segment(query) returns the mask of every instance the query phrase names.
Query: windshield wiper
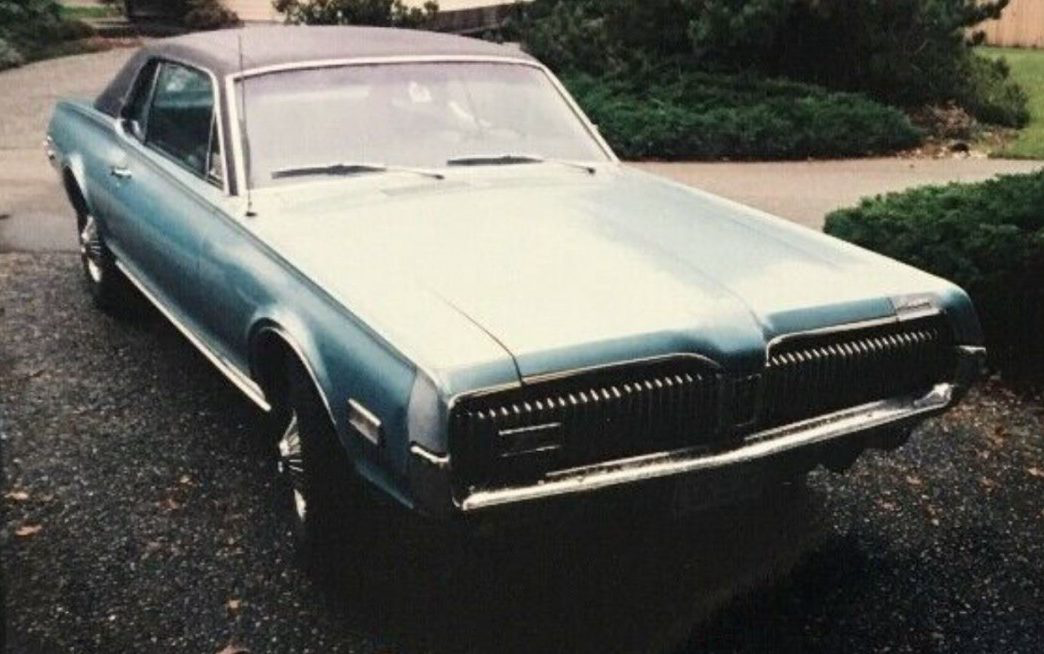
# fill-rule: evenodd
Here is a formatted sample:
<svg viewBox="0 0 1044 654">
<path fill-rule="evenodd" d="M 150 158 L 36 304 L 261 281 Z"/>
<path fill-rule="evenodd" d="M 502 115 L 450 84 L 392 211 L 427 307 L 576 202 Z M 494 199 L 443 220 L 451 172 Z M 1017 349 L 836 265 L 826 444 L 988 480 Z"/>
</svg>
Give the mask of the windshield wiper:
<svg viewBox="0 0 1044 654">
<path fill-rule="evenodd" d="M 354 162 L 338 162 L 338 163 L 291 167 L 279 169 L 272 172 L 271 178 L 278 179 L 301 176 L 318 175 L 345 176 L 374 173 L 397 172 L 411 173 L 441 180 L 445 178 L 442 173 L 421 168 L 374 163 Z"/>
<path fill-rule="evenodd" d="M 516 153 L 504 153 L 502 154 L 474 155 L 457 157 L 448 160 L 446 165 L 453 166 L 510 165 L 515 164 L 552 163 L 568 166 L 581 169 L 593 175 L 597 170 L 595 166 L 579 162 L 561 159 L 547 158 L 535 155 Z"/>
</svg>

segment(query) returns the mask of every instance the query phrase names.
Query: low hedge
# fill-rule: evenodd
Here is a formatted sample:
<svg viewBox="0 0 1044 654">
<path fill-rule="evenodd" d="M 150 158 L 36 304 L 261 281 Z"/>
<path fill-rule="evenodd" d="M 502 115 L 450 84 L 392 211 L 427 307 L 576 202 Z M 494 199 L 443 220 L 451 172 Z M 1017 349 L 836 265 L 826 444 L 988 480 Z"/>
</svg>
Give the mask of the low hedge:
<svg viewBox="0 0 1044 654">
<path fill-rule="evenodd" d="M 833 92 L 812 85 L 764 78 L 748 74 L 734 75 L 686 71 L 669 74 L 598 77 L 583 73 L 563 73 L 563 81 L 617 152 L 624 158 L 689 159 L 788 159 L 855 156 L 892 152 L 917 145 L 922 136 L 903 113 L 856 94 Z"/>
<path fill-rule="evenodd" d="M 1006 176 L 980 183 L 925 187 L 861 201 L 859 206 L 832 212 L 826 218 L 826 232 L 954 281 L 968 291 L 976 305 L 994 365 L 1007 377 L 1044 381 L 1044 170 L 1035 173 Z"/>
<path fill-rule="evenodd" d="M 56 0 L 0 0 L 0 70 L 15 67 L 30 61 L 82 51 L 89 48 L 85 40 L 97 34 L 91 26 L 79 20 L 67 20 L 62 17 L 60 7 Z"/>
</svg>

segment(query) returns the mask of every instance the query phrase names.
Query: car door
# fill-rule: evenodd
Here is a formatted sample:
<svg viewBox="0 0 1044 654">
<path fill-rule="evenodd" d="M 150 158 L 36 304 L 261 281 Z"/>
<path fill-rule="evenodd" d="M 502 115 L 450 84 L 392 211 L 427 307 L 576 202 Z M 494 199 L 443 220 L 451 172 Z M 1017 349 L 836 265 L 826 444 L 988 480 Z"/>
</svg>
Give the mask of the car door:
<svg viewBox="0 0 1044 654">
<path fill-rule="evenodd" d="M 196 282 L 199 252 L 206 233 L 215 220 L 215 212 L 227 198 L 216 105 L 217 86 L 209 73 L 181 63 L 162 60 L 149 63 L 144 72 L 147 83 L 138 84 L 119 126 L 123 150 L 109 167 L 116 186 L 106 234 L 119 259 L 142 284 L 183 322 L 188 323 L 200 296 Z"/>
</svg>

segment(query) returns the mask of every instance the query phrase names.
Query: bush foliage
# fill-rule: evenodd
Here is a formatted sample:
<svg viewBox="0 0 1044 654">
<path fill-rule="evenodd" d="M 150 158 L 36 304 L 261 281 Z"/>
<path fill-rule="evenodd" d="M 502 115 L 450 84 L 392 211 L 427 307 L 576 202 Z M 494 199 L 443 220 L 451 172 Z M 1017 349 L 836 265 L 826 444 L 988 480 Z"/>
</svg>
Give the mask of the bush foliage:
<svg viewBox="0 0 1044 654">
<path fill-rule="evenodd" d="M 742 75 L 680 72 L 666 75 L 644 75 L 641 85 L 630 77 L 601 78 L 582 73 L 565 75 L 562 79 L 619 155 L 626 158 L 700 159 L 779 159 L 831 156 L 863 155 L 891 151 L 915 145 L 921 136 L 903 113 L 855 94 L 831 92 L 809 85 Z"/>
<path fill-rule="evenodd" d="M 194 30 L 213 30 L 237 25 L 241 22 L 237 14 L 223 5 L 217 0 L 187 0 L 182 20 L 183 24 L 187 27 Z"/>
<path fill-rule="evenodd" d="M 856 207 L 833 212 L 826 218 L 826 232 L 952 280 L 969 292 L 980 315 L 992 361 L 1009 377 L 1044 380 L 1044 252 L 1044 170 L 1031 174 L 1007 176 L 981 183 L 926 187 L 866 200 Z"/>
<path fill-rule="evenodd" d="M 62 44 L 86 38 L 94 34 L 94 30 L 88 25 L 80 21 L 62 19 L 59 4 L 54 0 L 0 0 L 0 70 L 20 65 L 28 61 L 44 57 L 56 50 L 61 51 Z"/>
<path fill-rule="evenodd" d="M 1006 70 L 977 59 L 969 46 L 979 38 L 968 31 L 984 20 L 998 16 L 1009 0 L 642 0 L 537 0 L 518 7 L 508 29 L 509 37 L 521 40 L 530 51 L 560 71 L 579 71 L 598 76 L 638 71 L 665 58 L 683 62 L 687 68 L 711 71 L 755 71 L 771 77 L 787 77 L 843 91 L 860 92 L 884 102 L 908 107 L 956 102 L 980 119 L 1018 127 L 1026 122 L 1026 99 L 1008 79 Z"/>
<path fill-rule="evenodd" d="M 401 0 L 273 0 L 276 10 L 284 14 L 288 23 L 299 24 L 347 24 L 404 27 L 422 27 L 431 23 L 438 9 L 438 2 L 428 1 L 421 8 L 408 6 Z"/>
</svg>

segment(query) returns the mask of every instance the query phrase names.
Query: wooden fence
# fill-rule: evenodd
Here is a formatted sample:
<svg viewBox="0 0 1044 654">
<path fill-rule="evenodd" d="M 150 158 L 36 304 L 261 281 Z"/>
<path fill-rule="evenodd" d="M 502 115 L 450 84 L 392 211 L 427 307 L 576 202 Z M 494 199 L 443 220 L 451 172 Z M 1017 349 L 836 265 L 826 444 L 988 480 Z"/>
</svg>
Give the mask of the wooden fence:
<svg viewBox="0 0 1044 654">
<path fill-rule="evenodd" d="M 1000 19 L 987 21 L 974 29 L 985 31 L 987 44 L 994 45 L 1044 49 L 1044 0 L 1012 0 L 1005 9 Z"/>
</svg>

